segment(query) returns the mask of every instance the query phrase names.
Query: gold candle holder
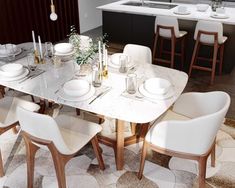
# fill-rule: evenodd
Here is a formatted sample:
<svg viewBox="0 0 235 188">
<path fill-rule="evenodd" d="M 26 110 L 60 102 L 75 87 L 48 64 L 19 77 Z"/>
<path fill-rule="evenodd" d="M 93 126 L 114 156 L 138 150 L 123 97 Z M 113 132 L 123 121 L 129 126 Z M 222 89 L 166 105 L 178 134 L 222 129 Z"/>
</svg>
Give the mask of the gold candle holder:
<svg viewBox="0 0 235 188">
<path fill-rule="evenodd" d="M 37 50 L 35 50 L 34 53 L 34 63 L 37 64 L 44 64 L 45 63 L 44 58 L 41 58 Z"/>
<path fill-rule="evenodd" d="M 108 77 L 108 69 L 107 65 L 105 65 L 102 73 L 103 76 L 106 80 Z"/>
</svg>

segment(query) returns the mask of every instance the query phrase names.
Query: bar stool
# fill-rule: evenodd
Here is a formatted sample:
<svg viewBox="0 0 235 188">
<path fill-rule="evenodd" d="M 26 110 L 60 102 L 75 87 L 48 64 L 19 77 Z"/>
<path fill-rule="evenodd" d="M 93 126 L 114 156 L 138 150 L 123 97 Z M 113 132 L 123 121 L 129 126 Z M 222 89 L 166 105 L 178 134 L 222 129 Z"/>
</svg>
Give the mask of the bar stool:
<svg viewBox="0 0 235 188">
<path fill-rule="evenodd" d="M 210 84 L 213 84 L 214 82 L 215 73 L 216 69 L 216 64 L 218 61 L 219 65 L 219 73 L 221 76 L 222 70 L 223 59 L 224 47 L 224 43 L 226 42 L 227 38 L 226 36 L 223 36 L 223 27 L 222 23 L 218 22 L 206 21 L 201 20 L 197 23 L 194 36 L 194 40 L 196 40 L 189 71 L 189 77 L 191 76 L 192 70 L 193 69 L 207 71 L 211 72 L 211 79 Z M 200 57 L 198 56 L 200 47 L 201 45 L 210 46 L 214 47 L 213 48 L 213 55 L 212 59 L 210 58 Z M 199 65 L 196 64 L 196 59 L 212 62 L 212 65 L 210 69 L 210 67 L 206 67 Z M 218 52 L 219 50 L 219 59 L 217 58 Z"/>
<path fill-rule="evenodd" d="M 179 26 L 178 21 L 176 17 L 164 16 L 157 16 L 156 20 L 155 21 L 155 37 L 153 51 L 153 63 L 156 62 L 168 63 L 172 69 L 174 67 L 174 63 L 175 55 L 180 56 L 181 58 L 181 66 L 183 67 L 184 62 L 185 58 L 185 40 L 187 33 L 186 31 L 179 31 Z M 164 40 L 170 40 L 171 42 L 171 51 L 169 51 L 163 50 L 163 44 Z M 177 41 L 181 43 L 181 49 L 180 53 L 176 53 L 176 49 L 175 51 Z M 163 53 L 168 54 L 171 56 L 170 60 L 166 60 L 161 57 Z M 158 59 L 157 56 L 157 48 L 158 38 L 160 41 L 160 49 L 159 53 L 160 57 Z"/>
</svg>

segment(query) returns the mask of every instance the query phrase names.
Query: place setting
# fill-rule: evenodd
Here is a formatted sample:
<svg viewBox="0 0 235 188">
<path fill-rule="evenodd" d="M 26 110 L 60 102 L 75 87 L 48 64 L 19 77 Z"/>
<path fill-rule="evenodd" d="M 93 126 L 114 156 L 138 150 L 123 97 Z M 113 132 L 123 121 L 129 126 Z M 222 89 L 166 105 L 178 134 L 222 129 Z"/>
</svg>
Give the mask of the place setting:
<svg viewBox="0 0 235 188">
<path fill-rule="evenodd" d="M 27 53 L 25 52 L 27 51 L 22 48 L 21 48 L 14 44 L 12 44 L 8 43 L 10 44 L 5 44 L 1 45 L 0 43 L 0 61 L 9 62 L 11 62 L 22 58 L 26 56 Z"/>
<path fill-rule="evenodd" d="M 109 58 L 108 62 L 108 66 L 115 69 L 118 69 L 120 73 L 125 73 L 129 71 L 130 70 L 134 69 L 136 65 L 135 64 L 131 59 L 131 57 L 123 53 L 114 53 L 116 54 L 112 54 Z"/>
<path fill-rule="evenodd" d="M 189 10 L 188 9 L 186 6 L 178 6 L 173 12 L 174 14 L 181 15 L 187 15 L 191 14 L 191 11 Z"/>
<path fill-rule="evenodd" d="M 149 79 L 142 78 L 138 79 L 136 74 L 134 73 L 128 73 L 126 79 L 126 89 L 121 95 L 121 96 L 137 100 L 144 101 L 148 101 L 153 103 L 157 103 L 160 100 L 166 100 L 174 96 L 175 93 L 173 85 L 166 79 L 156 77 L 148 78 Z"/>
<path fill-rule="evenodd" d="M 20 80 L 24 78 L 29 75 L 30 72 L 28 68 L 20 64 L 16 63 L 9 63 L 7 64 L 6 64 L 0 67 L 0 80 L 3 81 L 13 81 Z"/>
</svg>

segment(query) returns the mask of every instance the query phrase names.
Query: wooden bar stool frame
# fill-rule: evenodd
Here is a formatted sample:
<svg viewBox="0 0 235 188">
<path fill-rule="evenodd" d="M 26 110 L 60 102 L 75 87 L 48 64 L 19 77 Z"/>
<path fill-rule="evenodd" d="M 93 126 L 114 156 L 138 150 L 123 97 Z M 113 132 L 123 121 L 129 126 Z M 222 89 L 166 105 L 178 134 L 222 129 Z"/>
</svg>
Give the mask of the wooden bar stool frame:
<svg viewBox="0 0 235 188">
<path fill-rule="evenodd" d="M 192 69 L 194 69 L 206 71 L 211 72 L 211 79 L 210 84 L 213 84 L 214 82 L 216 67 L 216 63 L 219 63 L 219 75 L 223 74 L 222 73 L 223 58 L 224 52 L 224 43 L 220 44 L 218 42 L 218 33 L 216 32 L 211 32 L 199 30 L 198 33 L 197 38 L 194 49 L 190 66 L 189 73 L 189 77 L 190 77 L 192 73 Z M 213 48 L 213 56 L 212 60 L 210 57 L 209 59 L 204 57 L 198 57 L 199 49 L 201 45 L 212 46 Z M 207 43 L 199 41 L 202 34 L 208 35 L 212 35 L 214 38 L 214 44 Z M 197 59 L 207 61 L 212 62 L 212 67 L 210 68 L 197 65 L 196 66 L 196 61 Z M 220 54 L 219 60 L 217 59 L 218 53 L 219 50 L 219 56 Z"/>
<path fill-rule="evenodd" d="M 160 62 L 170 64 L 170 68 L 174 68 L 174 64 L 175 56 L 180 56 L 181 58 L 181 67 L 182 69 L 185 61 L 185 41 L 186 35 L 182 36 L 183 37 L 176 38 L 175 34 L 174 27 L 170 26 L 157 25 L 155 37 L 153 51 L 153 56 L 152 54 L 153 59 L 153 63 L 156 62 Z M 170 54 L 171 56 L 170 60 L 163 59 L 161 58 L 157 58 L 157 49 L 158 37 L 160 40 L 160 49 L 159 53 L 161 57 L 162 55 L 162 53 Z M 159 35 L 160 29 L 165 29 L 170 30 L 171 34 L 171 36 L 170 38 L 161 36 Z M 163 41 L 166 40 L 171 40 L 171 50 L 170 52 L 165 50 L 163 50 Z M 176 43 L 179 42 L 181 43 L 181 51 L 180 53 L 176 53 L 175 51 Z"/>
</svg>

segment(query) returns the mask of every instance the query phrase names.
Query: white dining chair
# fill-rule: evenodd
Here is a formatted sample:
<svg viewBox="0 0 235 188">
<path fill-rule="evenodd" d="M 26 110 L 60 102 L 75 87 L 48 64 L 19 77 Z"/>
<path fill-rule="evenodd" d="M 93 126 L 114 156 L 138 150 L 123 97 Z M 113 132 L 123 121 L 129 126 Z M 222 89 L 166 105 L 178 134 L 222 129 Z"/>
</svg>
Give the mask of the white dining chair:
<svg viewBox="0 0 235 188">
<path fill-rule="evenodd" d="M 127 55 L 131 58 L 132 61 L 147 63 L 152 63 L 152 53 L 150 48 L 145 46 L 134 44 L 129 44 L 125 45 L 125 46 L 123 50 L 123 53 Z"/>
<path fill-rule="evenodd" d="M 224 51 L 224 45 L 227 40 L 227 36 L 223 36 L 223 27 L 222 23 L 218 22 L 212 21 L 199 20 L 197 23 L 194 35 L 194 40 L 197 40 L 196 41 L 191 61 L 189 72 L 189 76 L 190 78 L 193 69 L 194 69 L 211 72 L 211 79 L 210 84 L 213 84 L 214 82 L 215 73 L 216 69 L 216 64 L 219 63 L 219 73 L 221 76 L 222 72 L 223 59 Z M 207 57 L 199 57 L 199 53 L 200 47 L 201 45 L 214 47 L 213 48 L 213 57 L 205 58 Z M 203 66 L 204 65 L 199 65 L 196 60 L 200 60 L 207 61 L 211 62 L 211 67 Z M 219 52 L 219 59 L 217 58 L 218 54 L 218 50 Z"/>
<path fill-rule="evenodd" d="M 1 135 L 7 131 L 14 128 L 18 125 L 18 119 L 16 113 L 16 107 L 19 106 L 20 106 L 31 111 L 38 111 L 40 107 L 40 106 L 36 104 L 19 98 L 6 96 L 4 98 L 0 99 L 0 135 Z M 2 158 L 1 153 L 1 149 L 0 151 L 0 175 L 1 177 L 4 176 L 4 167 Z"/>
<path fill-rule="evenodd" d="M 184 31 L 180 31 L 179 29 L 179 25 L 178 20 L 176 17 L 166 16 L 157 16 L 155 20 L 155 37 L 153 51 L 153 63 L 156 62 L 166 63 L 170 64 L 171 69 L 172 68 L 174 67 L 174 63 L 175 57 L 176 55 L 181 57 L 181 63 L 182 67 L 183 67 L 185 56 L 185 38 L 188 32 Z M 169 52 L 163 49 L 164 44 L 162 43 L 166 40 L 170 40 L 171 44 L 171 51 Z M 180 43 L 181 45 L 181 49 L 180 53 L 176 53 L 176 43 Z M 165 57 L 163 60 L 162 54 L 165 53 L 170 54 L 170 60 L 165 59 Z M 157 57 L 158 52 L 157 51 L 157 46 L 159 40 L 160 44 L 159 57 Z"/>
<path fill-rule="evenodd" d="M 21 133 L 24 139 L 26 146 L 27 168 L 27 179 L 28 187 L 33 187 L 34 167 L 35 154 L 39 148 L 45 149 L 50 151 L 53 159 L 57 177 L 58 185 L 59 188 L 66 188 L 66 184 L 65 167 L 66 163 L 72 158 L 77 155 L 78 151 L 90 141 L 91 141 L 94 150 L 99 163 L 100 169 L 104 170 L 104 165 L 102 157 L 100 151 L 96 134 L 101 131 L 101 127 L 97 124 L 93 123 L 83 120 L 79 119 L 75 116 L 71 116 L 63 114 L 59 115 L 54 119 L 50 116 L 31 112 L 22 108 L 17 108 L 17 113 L 20 125 L 22 130 Z"/>
<path fill-rule="evenodd" d="M 224 119 L 230 104 L 230 98 L 227 93 L 219 91 L 214 92 L 200 93 L 195 92 L 182 94 L 176 102 L 171 110 L 169 110 L 160 122 L 153 125 L 148 132 L 145 139 L 143 147 L 140 168 L 137 178 L 141 179 L 143 173 L 146 154 L 147 149 L 150 148 L 155 151 L 164 154 L 198 161 L 199 165 L 199 187 L 205 187 L 205 181 L 207 158 L 211 153 L 211 165 L 215 167 L 215 141 L 216 135 Z"/>
</svg>

